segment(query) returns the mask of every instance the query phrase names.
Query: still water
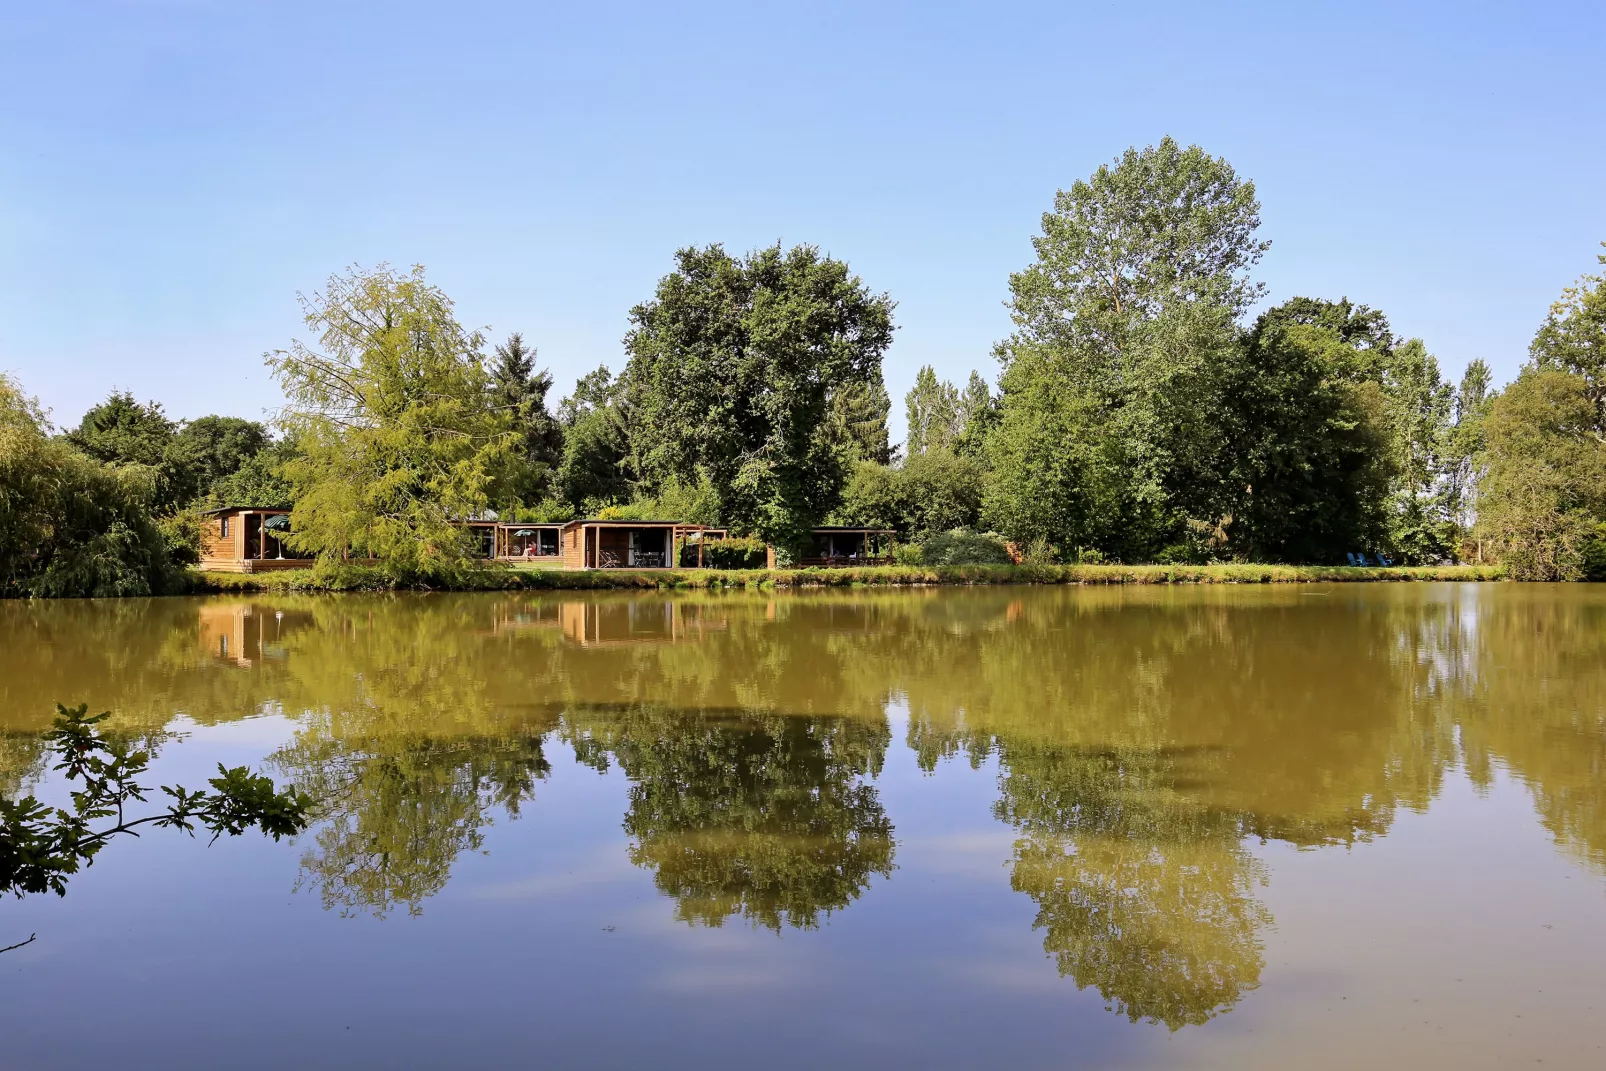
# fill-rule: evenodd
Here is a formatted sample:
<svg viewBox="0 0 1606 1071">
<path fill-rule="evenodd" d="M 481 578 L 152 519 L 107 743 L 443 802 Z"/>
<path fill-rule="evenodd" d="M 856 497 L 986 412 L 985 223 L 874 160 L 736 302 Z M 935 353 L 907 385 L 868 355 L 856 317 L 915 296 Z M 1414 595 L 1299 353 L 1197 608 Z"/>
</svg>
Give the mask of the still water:
<svg viewBox="0 0 1606 1071">
<path fill-rule="evenodd" d="M 1501 584 L 962 590 L 806 595 L 327 597 L 0 604 L 0 791 L 61 795 L 37 742 L 58 700 L 104 709 L 157 750 L 152 779 L 199 786 L 219 763 L 256 765 L 320 799 L 320 821 L 294 843 L 248 835 L 210 845 L 166 831 L 116 843 L 56 897 L 0 902 L 0 947 L 37 931 L 37 942 L 0 957 L 0 1068 L 378 1067 L 1471 1068 L 1606 1067 L 1606 587 Z"/>
</svg>

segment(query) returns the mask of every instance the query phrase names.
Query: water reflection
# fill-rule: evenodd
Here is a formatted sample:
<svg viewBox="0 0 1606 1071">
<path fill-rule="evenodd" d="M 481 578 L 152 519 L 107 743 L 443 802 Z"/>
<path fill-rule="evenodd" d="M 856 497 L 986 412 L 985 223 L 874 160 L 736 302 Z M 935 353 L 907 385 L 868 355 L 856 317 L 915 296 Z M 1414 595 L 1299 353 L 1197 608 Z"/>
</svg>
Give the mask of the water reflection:
<svg viewBox="0 0 1606 1071">
<path fill-rule="evenodd" d="M 534 798 L 536 783 L 550 771 L 539 735 L 434 737 L 412 734 L 349 738 L 326 717 L 318 719 L 272 758 L 277 771 L 321 802 L 312 845 L 302 856 L 299 885 L 317 889 L 325 907 L 346 913 L 367 912 L 381 917 L 396 906 L 418 915 L 423 901 L 445 888 L 458 855 L 483 848 L 484 831 L 498 811 L 515 820 L 522 804 Z"/>
<path fill-rule="evenodd" d="M 603 771 L 616 762 L 630 779 L 630 806 L 623 826 L 631 838 L 631 862 L 654 871 L 657 888 L 675 900 L 680 920 L 714 927 L 735 916 L 774 930 L 816 927 L 821 915 L 845 907 L 862 893 L 873 875 L 891 875 L 894 830 L 869 779 L 880 772 L 890 734 L 885 722 L 732 710 L 687 710 L 646 704 L 570 709 L 564 724 L 579 761 Z"/>
<path fill-rule="evenodd" d="M 181 713 L 202 725 L 282 711 L 297 729 L 270 764 L 323 801 L 324 819 L 305 845 L 301 878 L 332 910 L 413 913 L 448 883 L 457 857 L 483 847 L 486 826 L 527 809 L 562 749 L 593 769 L 623 771 L 628 852 L 687 924 L 716 926 L 733 919 L 771 930 L 814 927 L 894 877 L 895 831 L 877 784 L 892 739 L 887 710 L 908 706 L 907 743 L 924 771 L 997 763 L 996 819 L 1014 833 L 1008 883 L 1033 904 L 1043 949 L 1070 982 L 1098 991 L 1118 1014 L 1179 1029 L 1230 1009 L 1260 983 L 1268 924 L 1257 839 L 1315 850 L 1385 837 L 1401 812 L 1425 810 L 1457 765 L 1483 785 L 1502 767 L 1529 785 L 1541 820 L 1567 852 L 1606 872 L 1606 592 L 1581 586 L 1231 588 L 545 598 L 533 595 L 236 599 L 0 605 L 0 790 L 14 792 L 41 774 L 35 742 L 58 698 L 112 708 L 129 731 L 155 732 Z"/>
<path fill-rule="evenodd" d="M 1242 846 L 1247 823 L 1238 815 L 1199 806 L 1178 790 L 1177 768 L 1200 756 L 1130 748 L 1095 751 L 1025 742 L 1007 744 L 996 814 L 1018 831 L 1010 872 L 1012 888 L 1031 897 L 1039 909 L 1033 925 L 1044 931 L 1043 948 L 1079 987 L 1095 987 L 1115 1012 L 1176 1028 L 1205 1021 L 1256 987 L 1263 962 L 1260 931 L 1271 919 L 1254 894 L 1266 879 L 1263 866 Z"/>
</svg>

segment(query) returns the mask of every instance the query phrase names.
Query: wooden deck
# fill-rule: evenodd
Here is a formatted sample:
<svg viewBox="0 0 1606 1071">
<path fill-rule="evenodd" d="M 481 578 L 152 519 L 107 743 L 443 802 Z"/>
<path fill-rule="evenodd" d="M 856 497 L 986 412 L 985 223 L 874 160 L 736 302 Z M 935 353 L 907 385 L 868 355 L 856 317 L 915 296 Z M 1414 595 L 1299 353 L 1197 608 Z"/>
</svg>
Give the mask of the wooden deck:
<svg viewBox="0 0 1606 1071">
<path fill-rule="evenodd" d="M 211 572 L 260 573 L 312 567 L 315 560 L 311 558 L 295 558 L 275 559 L 203 559 L 198 568 Z"/>
</svg>

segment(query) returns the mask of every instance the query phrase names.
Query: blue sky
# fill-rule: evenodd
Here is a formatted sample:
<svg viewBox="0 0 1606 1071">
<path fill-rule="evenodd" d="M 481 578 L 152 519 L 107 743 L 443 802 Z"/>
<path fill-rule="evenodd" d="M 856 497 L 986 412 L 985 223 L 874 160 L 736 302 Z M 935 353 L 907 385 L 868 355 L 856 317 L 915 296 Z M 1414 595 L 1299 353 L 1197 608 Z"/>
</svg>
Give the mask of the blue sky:
<svg viewBox="0 0 1606 1071">
<path fill-rule="evenodd" d="M 678 246 L 719 241 L 738 251 L 777 241 L 817 243 L 897 301 L 899 330 L 885 367 L 900 435 L 903 394 L 921 363 L 959 381 L 974 367 L 993 377 L 992 343 L 1008 332 L 1007 275 L 1030 261 L 1030 238 L 1054 193 L 1128 148 L 1170 135 L 1225 157 L 1259 188 L 1270 298 L 1347 295 L 1385 310 L 1399 333 L 1424 337 L 1451 376 L 1480 355 L 1509 379 L 1550 301 L 1594 261 L 1606 231 L 1606 121 L 1601 110 L 1600 45 L 1606 38 L 1606 4 L 633 4 L 258 2 L 239 0 L 13 3 L 0 20 L 0 363 L 69 425 L 113 386 L 164 402 L 172 416 L 261 415 L 280 402 L 260 355 L 302 332 L 295 298 L 348 264 L 423 263 L 469 325 L 525 332 L 564 390 L 599 362 L 619 370 L 628 308 L 648 295 Z"/>
</svg>

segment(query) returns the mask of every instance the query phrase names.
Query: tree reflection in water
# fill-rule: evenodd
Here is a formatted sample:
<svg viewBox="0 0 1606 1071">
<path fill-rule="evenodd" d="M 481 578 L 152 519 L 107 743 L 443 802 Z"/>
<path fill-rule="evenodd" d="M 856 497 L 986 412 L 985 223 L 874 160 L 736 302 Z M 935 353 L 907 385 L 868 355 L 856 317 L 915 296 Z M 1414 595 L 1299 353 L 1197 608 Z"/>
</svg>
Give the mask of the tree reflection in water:
<svg viewBox="0 0 1606 1071">
<path fill-rule="evenodd" d="M 885 721 L 735 710 L 697 710 L 642 704 L 569 710 L 564 725 L 580 761 L 601 770 L 616 762 L 632 783 L 624 828 L 631 837 L 631 862 L 654 871 L 656 887 L 676 901 L 679 920 L 714 927 L 735 916 L 778 932 L 784 927 L 814 928 L 822 915 L 845 907 L 862 893 L 874 875 L 889 876 L 893 867 L 893 829 L 868 778 L 880 772 L 890 734 Z"/>
<path fill-rule="evenodd" d="M 1233 815 L 1196 808 L 1168 787 L 1175 774 L 1176 755 L 1132 750 L 1104 752 L 1027 745 L 1008 748 L 995 813 L 1019 832 L 1013 851 L 1011 885 L 1038 904 L 1034 927 L 1045 931 L 1044 946 L 1061 972 L 1081 987 L 1095 987 L 1116 1011 L 1135 1021 L 1147 1019 L 1175 1029 L 1204 1022 L 1257 986 L 1263 962 L 1260 931 L 1271 919 L 1254 892 L 1266 879 L 1263 865 L 1243 847 L 1243 823 Z"/>
<path fill-rule="evenodd" d="M 479 737 L 384 736 L 359 743 L 313 732 L 301 734 L 294 744 L 275 753 L 274 764 L 289 780 L 321 802 L 313 847 L 303 854 L 297 887 L 316 887 L 326 909 L 384 915 L 396 905 L 418 915 L 423 901 L 446 887 L 455 859 L 464 851 L 479 851 L 497 808 L 516 820 L 521 804 L 534 797 L 535 783 L 550 771 L 539 736 Z"/>
</svg>

